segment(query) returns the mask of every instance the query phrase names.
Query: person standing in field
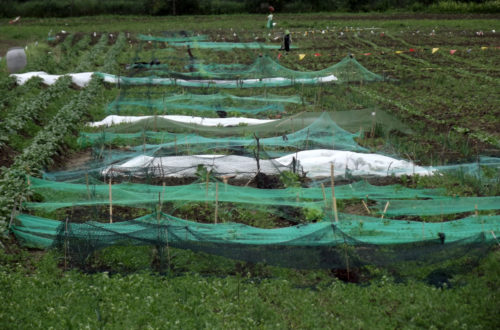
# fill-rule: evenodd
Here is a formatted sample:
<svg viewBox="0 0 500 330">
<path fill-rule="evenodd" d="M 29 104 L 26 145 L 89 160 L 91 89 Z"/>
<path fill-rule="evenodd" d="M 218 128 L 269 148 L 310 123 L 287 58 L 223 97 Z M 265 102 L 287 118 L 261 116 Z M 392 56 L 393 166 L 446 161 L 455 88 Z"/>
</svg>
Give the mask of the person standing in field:
<svg viewBox="0 0 500 330">
<path fill-rule="evenodd" d="M 274 25 L 273 19 L 273 15 L 274 9 L 272 6 L 269 6 L 269 9 L 270 13 L 267 18 L 268 19 L 267 22 L 266 26 L 268 29 L 272 29 Z"/>
<path fill-rule="evenodd" d="M 284 34 L 283 41 L 284 44 L 283 45 L 285 51 L 288 52 L 289 52 L 290 49 L 291 39 L 290 33 L 288 29 L 286 29 Z"/>
</svg>

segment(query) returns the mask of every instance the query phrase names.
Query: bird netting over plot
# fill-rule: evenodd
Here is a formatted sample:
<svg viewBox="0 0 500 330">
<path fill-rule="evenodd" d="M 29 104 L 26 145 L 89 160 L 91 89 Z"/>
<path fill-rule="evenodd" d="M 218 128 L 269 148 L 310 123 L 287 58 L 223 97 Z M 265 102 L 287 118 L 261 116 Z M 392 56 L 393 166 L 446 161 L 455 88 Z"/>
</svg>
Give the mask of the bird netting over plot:
<svg viewBox="0 0 500 330">
<path fill-rule="evenodd" d="M 125 97 L 121 96 L 109 104 L 106 111 L 108 113 L 120 114 L 155 113 L 165 113 L 181 109 L 185 110 L 204 111 L 212 111 L 212 113 L 219 111 L 229 112 L 256 113 L 267 111 L 284 112 L 284 103 L 293 103 L 297 104 L 301 103 L 300 97 L 296 96 L 285 97 L 277 95 L 241 97 L 226 93 L 206 94 L 195 94 L 187 93 L 185 94 L 175 94 L 153 99 L 149 98 L 143 98 Z"/>
<path fill-rule="evenodd" d="M 386 212 L 389 216 L 412 215 L 424 216 L 431 215 L 437 215 L 457 213 L 470 212 L 477 210 L 481 211 L 486 210 L 500 210 L 500 196 L 493 196 L 489 197 L 458 197 L 444 201 L 430 200 L 414 200 L 410 201 L 404 200 L 389 200 L 390 206 Z M 381 201 L 379 206 L 382 210 L 387 201 Z"/>
<path fill-rule="evenodd" d="M 198 103 L 165 103 L 153 103 L 144 100 L 140 101 L 128 101 L 126 105 L 117 107 L 107 113 L 126 114 L 158 114 L 175 113 L 180 111 L 201 112 L 206 112 L 212 115 L 219 113 L 223 113 L 232 112 L 248 114 L 257 114 L 265 112 L 266 114 L 273 113 L 281 113 L 285 111 L 283 104 L 269 104 L 245 108 L 241 106 L 231 105 Z"/>
<path fill-rule="evenodd" d="M 145 216 L 134 220 L 116 223 L 102 223 L 94 222 L 78 223 L 57 221 L 23 214 L 18 215 L 12 228 L 19 241 L 28 246 L 42 248 L 56 247 L 64 250 L 74 262 L 83 265 L 93 252 L 110 246 L 123 245 L 151 245 L 161 249 L 178 248 L 204 252 L 250 262 L 259 262 L 280 266 L 300 268 L 344 268 L 368 265 L 390 265 L 398 262 L 413 261 L 436 262 L 478 253 L 484 254 L 495 242 L 494 233 L 500 229 L 500 216 L 471 217 L 455 221 L 439 223 L 426 223 L 392 220 L 340 214 L 338 224 L 328 221 L 275 229 L 262 229 L 235 223 L 207 224 L 184 220 L 162 213 Z"/>
<path fill-rule="evenodd" d="M 114 101 L 109 104 L 105 112 L 109 113 L 138 112 L 137 107 L 154 109 L 154 111 L 162 110 L 171 108 L 171 104 L 175 104 L 179 106 L 185 105 L 187 106 L 218 105 L 229 111 L 224 108 L 228 106 L 237 107 L 247 105 L 257 105 L 262 107 L 264 102 L 267 105 L 280 105 L 283 103 L 293 103 L 298 104 L 302 102 L 301 98 L 297 96 L 284 96 L 271 94 L 242 97 L 222 92 L 212 94 L 194 94 L 190 93 L 167 95 L 163 95 L 157 98 L 142 98 L 126 97 L 120 96 Z"/>
<path fill-rule="evenodd" d="M 331 196 L 331 187 L 323 188 L 317 187 L 310 188 L 298 187 L 279 189 L 259 189 L 250 187 L 229 185 L 220 183 L 216 194 L 216 183 L 210 181 L 178 186 L 164 186 L 128 183 L 115 184 L 110 186 L 105 183 L 70 183 L 50 181 L 31 177 L 30 182 L 31 190 L 42 197 L 43 201 L 26 203 L 25 206 L 30 209 L 42 209 L 50 211 L 60 208 L 85 205 L 109 205 L 110 188 L 112 196 L 112 203 L 115 205 L 145 207 L 149 208 L 157 203 L 159 195 L 163 202 L 180 201 L 213 201 L 217 198 L 221 202 L 227 202 L 259 205 L 285 205 L 301 207 L 321 207 L 324 203 L 325 196 Z M 421 198 L 444 199 L 444 203 L 451 198 L 444 195 L 444 191 L 437 189 L 412 189 L 398 185 L 376 186 L 363 181 L 335 187 L 335 195 L 337 200 L 352 199 L 362 199 L 369 200 L 384 199 Z"/>
<path fill-rule="evenodd" d="M 236 49 L 280 49 L 282 45 L 278 44 L 268 44 L 256 42 L 221 42 L 199 41 L 176 41 L 169 43 L 170 46 L 177 47 L 186 47 L 202 49 L 207 49 L 225 51 L 230 51 Z M 296 49 L 296 46 L 291 46 L 291 48 Z"/>
<path fill-rule="evenodd" d="M 112 117 L 114 125 L 109 121 L 91 123 L 91 126 L 112 126 L 102 129 L 98 132 L 115 133 L 139 133 L 147 130 L 174 133 L 191 133 L 195 132 L 200 135 L 208 137 L 251 136 L 255 134 L 261 138 L 286 135 L 299 131 L 313 124 L 323 117 L 328 121 L 332 121 L 341 128 L 350 132 L 369 131 L 376 126 L 380 126 L 387 132 L 395 130 L 408 134 L 412 133 L 411 129 L 400 121 L 382 110 L 367 109 L 347 111 L 338 111 L 325 113 L 321 112 L 303 112 L 280 120 L 269 120 L 265 123 L 248 125 L 244 123 L 239 125 L 236 119 L 233 124 L 226 127 L 223 123 L 225 119 L 219 118 L 221 124 L 205 124 L 204 121 L 211 123 L 216 119 L 209 118 L 199 121 L 193 121 L 200 123 L 181 122 L 174 117 L 151 116 L 146 118 L 129 116 L 125 117 Z"/>
<path fill-rule="evenodd" d="M 251 153 L 256 146 L 256 136 L 216 138 L 203 136 L 193 133 L 188 134 L 150 131 L 143 131 L 135 133 L 109 133 L 105 132 L 95 133 L 80 133 L 79 143 L 84 146 L 92 146 L 112 143 L 129 146 L 140 145 L 132 149 L 143 153 L 152 151 L 156 155 L 167 155 L 184 154 L 188 151 L 192 154 L 207 152 L 212 149 L 219 149 L 236 150 L 242 152 L 242 148 L 253 149 L 245 153 Z M 369 151 L 356 143 L 354 139 L 360 137 L 360 133 L 356 134 L 348 132 L 337 126 L 327 113 L 323 113 L 318 119 L 309 125 L 297 131 L 279 136 L 259 138 L 260 145 L 270 154 L 276 156 L 270 152 L 282 148 L 282 154 L 288 153 L 293 150 L 304 150 L 326 148 L 334 148 L 340 150 Z"/>
<path fill-rule="evenodd" d="M 332 82 L 337 83 L 384 81 L 383 77 L 369 71 L 353 58 L 348 56 L 338 63 L 322 70 L 305 72 L 292 70 L 285 67 L 268 57 L 261 57 L 252 65 L 247 68 L 237 66 L 238 70 L 231 70 L 226 67 L 226 72 L 218 73 L 214 71 L 209 71 L 210 67 L 203 72 L 185 73 L 164 72 L 169 77 L 162 77 L 156 73 L 145 77 L 123 77 L 100 72 L 96 73 L 109 83 L 118 83 L 124 85 L 175 85 L 187 87 L 204 87 L 237 88 L 278 87 L 305 84 L 316 84 Z"/>
<path fill-rule="evenodd" d="M 315 79 L 321 77 L 336 76 L 337 82 L 382 81 L 383 77 L 371 72 L 365 68 L 354 58 L 347 56 L 338 63 L 324 69 L 317 71 L 298 71 L 287 68 L 282 65 L 268 56 L 257 57 L 253 64 L 248 65 L 234 64 L 197 64 L 193 67 L 197 70 L 193 72 L 177 72 L 165 70 L 151 70 L 147 73 L 159 76 L 165 76 L 186 79 L 255 79 L 274 78 L 279 77 L 293 79 Z"/>
</svg>

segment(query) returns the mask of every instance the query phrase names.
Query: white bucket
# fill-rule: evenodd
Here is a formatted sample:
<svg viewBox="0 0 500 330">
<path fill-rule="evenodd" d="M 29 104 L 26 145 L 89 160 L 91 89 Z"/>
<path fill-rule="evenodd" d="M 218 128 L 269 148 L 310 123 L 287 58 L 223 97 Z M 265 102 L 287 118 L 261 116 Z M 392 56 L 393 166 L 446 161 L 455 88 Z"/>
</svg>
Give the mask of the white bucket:
<svg viewBox="0 0 500 330">
<path fill-rule="evenodd" d="M 15 73 L 20 71 L 26 67 L 27 61 L 26 54 L 23 47 L 14 47 L 8 49 L 6 56 L 7 68 L 10 73 Z"/>
</svg>

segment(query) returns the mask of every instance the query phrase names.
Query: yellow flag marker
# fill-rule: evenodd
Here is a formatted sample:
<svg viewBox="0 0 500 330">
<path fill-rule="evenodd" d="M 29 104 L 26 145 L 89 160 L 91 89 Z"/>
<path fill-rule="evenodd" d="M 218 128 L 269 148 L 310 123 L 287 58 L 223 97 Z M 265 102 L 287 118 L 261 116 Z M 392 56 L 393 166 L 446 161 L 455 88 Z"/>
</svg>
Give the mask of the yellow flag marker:
<svg viewBox="0 0 500 330">
<path fill-rule="evenodd" d="M 303 58 L 307 55 L 305 54 L 299 54 L 299 60 L 305 59 Z"/>
<path fill-rule="evenodd" d="M 485 46 L 484 46 L 480 48 L 482 49 L 480 50 L 485 50 L 489 48 Z"/>
<path fill-rule="evenodd" d="M 404 52 L 402 51 L 395 51 L 396 54 L 400 54 Z"/>
<path fill-rule="evenodd" d="M 432 50 L 432 54 L 436 53 L 439 49 L 440 48 L 433 48 Z"/>
</svg>

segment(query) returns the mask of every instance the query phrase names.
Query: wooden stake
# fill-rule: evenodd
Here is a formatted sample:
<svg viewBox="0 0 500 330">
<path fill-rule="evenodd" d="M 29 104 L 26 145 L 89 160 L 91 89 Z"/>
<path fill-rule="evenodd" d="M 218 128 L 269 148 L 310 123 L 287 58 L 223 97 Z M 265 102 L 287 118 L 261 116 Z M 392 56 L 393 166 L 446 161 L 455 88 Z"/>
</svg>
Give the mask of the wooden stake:
<svg viewBox="0 0 500 330">
<path fill-rule="evenodd" d="M 215 206 L 215 210 L 214 223 L 217 223 L 218 221 L 218 183 L 217 181 L 215 187 L 216 187 Z"/>
<path fill-rule="evenodd" d="M 65 245 L 64 249 L 65 254 L 64 261 L 64 268 L 66 271 L 67 267 L 67 260 L 68 244 L 67 240 L 68 230 L 68 217 L 66 217 L 65 226 Z"/>
<path fill-rule="evenodd" d="M 371 215 L 371 212 L 366 203 L 363 199 L 362 202 L 362 203 L 366 210 L 369 215 Z"/>
<path fill-rule="evenodd" d="M 308 128 L 307 133 L 305 145 L 305 150 L 308 150 L 308 144 L 309 134 L 309 130 Z"/>
<path fill-rule="evenodd" d="M 382 221 L 384 217 L 389 205 L 389 201 L 388 201 L 385 206 L 384 209 L 383 213 L 381 217 L 381 219 Z"/>
<path fill-rule="evenodd" d="M 322 192 L 325 205 L 325 211 L 328 208 L 326 196 L 324 184 L 322 182 L 321 184 Z"/>
<path fill-rule="evenodd" d="M 478 207 L 476 203 L 475 205 L 475 214 L 476 218 L 479 218 Z M 481 219 L 482 231 L 485 232 L 484 227 L 484 222 L 482 218 Z"/>
<path fill-rule="evenodd" d="M 206 207 L 208 204 L 208 196 L 209 180 L 209 173 L 207 168 L 206 181 L 206 202 L 205 200 Z"/>
<path fill-rule="evenodd" d="M 8 228 L 11 228 L 13 220 L 15 216 L 17 201 L 18 200 L 14 200 L 14 205 L 12 210 L 10 219 L 9 223 Z"/>
<path fill-rule="evenodd" d="M 158 223 L 159 223 L 161 211 L 162 211 L 161 194 L 162 193 L 158 192 L 158 202 L 157 219 Z"/>
<path fill-rule="evenodd" d="M 334 186 L 334 165 L 332 162 L 330 167 L 331 177 L 331 183 L 332 199 L 332 203 L 335 221 L 336 222 L 338 222 L 338 217 L 336 200 Z"/>
<path fill-rule="evenodd" d="M 497 242 L 497 243 L 500 247 L 500 243 L 497 238 L 493 230 L 491 231 L 490 231 L 493 237 Z"/>
<path fill-rule="evenodd" d="M 112 199 L 112 179 L 110 176 L 109 181 L 109 217 L 110 223 L 113 223 L 113 219 L 112 214 L 113 214 Z"/>
<path fill-rule="evenodd" d="M 166 184 L 164 180 L 162 183 L 163 188 L 162 193 L 162 204 L 165 199 L 165 194 Z"/>
<path fill-rule="evenodd" d="M 90 194 L 89 186 L 89 182 L 88 173 L 85 174 L 86 183 L 86 187 L 88 199 L 89 200 L 91 199 Z"/>
</svg>

